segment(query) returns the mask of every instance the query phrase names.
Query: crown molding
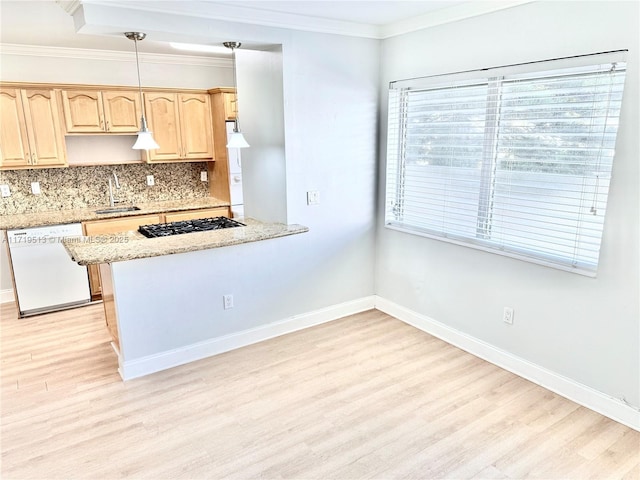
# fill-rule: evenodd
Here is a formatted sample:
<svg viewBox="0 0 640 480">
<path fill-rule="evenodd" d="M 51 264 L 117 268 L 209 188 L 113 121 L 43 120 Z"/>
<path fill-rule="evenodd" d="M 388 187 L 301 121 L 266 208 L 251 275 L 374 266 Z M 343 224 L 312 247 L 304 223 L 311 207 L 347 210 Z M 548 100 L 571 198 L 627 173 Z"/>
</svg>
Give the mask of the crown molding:
<svg viewBox="0 0 640 480">
<path fill-rule="evenodd" d="M 57 58 L 66 58 L 90 60 L 135 62 L 135 54 L 131 52 L 60 47 L 10 44 L 0 44 L 0 54 L 5 55 L 30 56 Z M 209 57 L 150 53 L 139 53 L 141 63 L 175 65 L 205 66 L 223 68 L 232 68 L 233 64 L 230 58 Z"/>
<path fill-rule="evenodd" d="M 64 10 L 69 14 L 72 15 L 77 11 L 80 6 L 81 6 L 82 2 L 81 0 L 56 0 L 56 3 Z"/>
<path fill-rule="evenodd" d="M 423 29 L 454 22 L 530 3 L 538 0 L 474 0 L 433 11 L 403 20 L 383 25 L 377 25 L 329 19 L 304 15 L 258 9 L 213 1 L 201 2 L 182 2 L 168 1 L 164 2 L 125 0 L 76 0 L 85 6 L 98 5 L 117 8 L 178 16 L 185 16 L 295 30 L 377 39 L 385 39 Z"/>
<path fill-rule="evenodd" d="M 530 3 L 537 0 L 503 0 L 499 1 L 485 1 L 467 2 L 437 10 L 421 15 L 381 26 L 379 39 L 385 39 L 420 30 L 483 15 L 510 8 Z"/>
<path fill-rule="evenodd" d="M 379 26 L 375 25 L 296 14 L 259 9 L 211 1 L 201 2 L 165 2 L 121 0 L 82 0 L 81 3 L 85 6 L 97 5 L 113 8 L 118 8 L 178 16 L 188 16 L 192 17 L 279 28 L 369 38 L 379 38 Z"/>
</svg>

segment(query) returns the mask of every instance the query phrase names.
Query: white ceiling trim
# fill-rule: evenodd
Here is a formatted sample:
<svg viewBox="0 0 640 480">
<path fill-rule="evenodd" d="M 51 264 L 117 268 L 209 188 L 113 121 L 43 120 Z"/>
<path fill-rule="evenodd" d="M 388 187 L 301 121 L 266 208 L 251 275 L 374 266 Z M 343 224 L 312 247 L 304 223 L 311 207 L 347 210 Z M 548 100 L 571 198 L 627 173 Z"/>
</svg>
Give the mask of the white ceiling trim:
<svg viewBox="0 0 640 480">
<path fill-rule="evenodd" d="M 445 24 L 529 3 L 537 0 L 498 0 L 480 1 L 476 0 L 433 11 L 422 15 L 384 25 L 376 25 L 328 19 L 297 14 L 256 9 L 235 5 L 230 5 L 214 2 L 183 2 L 178 5 L 174 2 L 168 2 L 162 7 L 154 2 L 144 2 L 113 0 L 81 0 L 81 3 L 98 5 L 173 15 L 185 16 L 288 29 L 379 39 L 384 39 L 427 28 Z"/>
<path fill-rule="evenodd" d="M 469 2 L 437 10 L 421 15 L 381 26 L 381 35 L 379 38 L 385 39 L 431 27 L 441 25 L 514 7 L 533 2 L 534 0 L 502 0 L 498 1 L 483 1 Z"/>
<path fill-rule="evenodd" d="M 354 22 L 328 19 L 289 13 L 255 9 L 241 6 L 221 4 L 214 2 L 182 2 L 179 7 L 174 8 L 170 5 L 161 7 L 151 2 L 131 2 L 115 0 L 83 0 L 82 3 L 88 5 L 98 5 L 171 15 L 186 16 L 209 19 L 287 29 L 326 33 L 377 39 L 381 38 L 379 26 Z M 202 6 L 208 7 L 209 11 L 203 11 Z"/>
<path fill-rule="evenodd" d="M 131 52 L 60 47 L 10 44 L 0 44 L 0 54 L 5 55 L 31 56 L 96 60 L 107 61 L 124 61 L 135 62 L 135 54 Z M 175 65 L 206 66 L 225 68 L 233 68 L 231 58 L 225 58 L 147 53 L 139 53 L 141 63 Z"/>
</svg>

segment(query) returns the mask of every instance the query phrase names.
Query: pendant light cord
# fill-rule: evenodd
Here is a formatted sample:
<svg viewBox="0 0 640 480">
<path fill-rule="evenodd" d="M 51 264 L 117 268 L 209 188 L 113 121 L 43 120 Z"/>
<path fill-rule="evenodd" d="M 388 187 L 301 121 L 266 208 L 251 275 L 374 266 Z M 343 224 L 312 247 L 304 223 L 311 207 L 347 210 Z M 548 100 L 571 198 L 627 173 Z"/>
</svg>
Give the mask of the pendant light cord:
<svg viewBox="0 0 640 480">
<path fill-rule="evenodd" d="M 141 127 L 143 130 L 146 126 L 146 122 L 145 107 L 141 87 L 141 79 L 140 72 L 139 57 L 137 45 L 137 38 L 134 34 L 133 38 L 134 42 L 136 61 L 137 73 L 139 88 L 139 92 L 141 107 L 142 116 L 141 123 Z"/>
<path fill-rule="evenodd" d="M 240 132 L 239 123 L 239 98 L 237 84 L 237 77 L 236 52 L 235 54 L 236 47 L 231 48 L 232 52 L 233 72 L 233 79 L 235 91 L 235 95 L 236 111 L 234 123 L 234 132 Z"/>
</svg>

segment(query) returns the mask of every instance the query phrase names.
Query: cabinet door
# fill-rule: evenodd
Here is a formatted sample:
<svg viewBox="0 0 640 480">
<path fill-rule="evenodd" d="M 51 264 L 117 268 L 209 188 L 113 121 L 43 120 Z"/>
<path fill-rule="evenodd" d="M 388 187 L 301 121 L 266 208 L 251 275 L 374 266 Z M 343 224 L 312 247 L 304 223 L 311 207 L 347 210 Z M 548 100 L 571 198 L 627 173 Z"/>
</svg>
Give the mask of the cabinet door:
<svg viewBox="0 0 640 480">
<path fill-rule="evenodd" d="M 98 265 L 90 265 L 90 267 L 96 267 L 96 271 L 102 287 L 103 308 L 104 308 L 106 326 L 111 334 L 116 347 L 120 350 L 118 325 L 117 318 L 117 311 L 115 303 L 111 266 L 110 264 L 102 264 Z"/>
<path fill-rule="evenodd" d="M 84 231 L 87 236 L 92 236 L 118 233 L 137 230 L 140 225 L 156 224 L 161 222 L 161 218 L 159 214 L 151 214 L 149 215 L 143 215 L 110 219 L 92 221 L 84 223 Z"/>
<path fill-rule="evenodd" d="M 230 218 L 228 207 L 218 207 L 220 208 L 196 210 L 181 212 L 165 213 L 165 222 L 167 223 L 179 221 L 198 219 L 222 216 Z"/>
<path fill-rule="evenodd" d="M 236 120 L 237 108 L 236 94 L 232 93 L 223 93 L 224 105 L 225 120 Z"/>
<path fill-rule="evenodd" d="M 182 145 L 180 136 L 179 109 L 177 94 L 173 93 L 146 93 L 144 97 L 148 126 L 160 148 L 148 151 L 148 161 L 157 161 L 178 160 L 182 158 Z"/>
<path fill-rule="evenodd" d="M 2 89 L 0 92 L 0 167 L 8 168 L 26 166 L 31 163 L 24 113 L 20 91 L 16 89 Z"/>
<path fill-rule="evenodd" d="M 208 94 L 191 94 L 179 93 L 180 111 L 180 119 L 182 143 L 183 149 L 182 154 L 182 158 L 189 159 L 213 159 L 213 138 L 210 101 Z"/>
<path fill-rule="evenodd" d="M 61 91 L 66 131 L 68 133 L 101 133 L 106 131 L 105 119 L 101 92 L 97 91 Z"/>
<path fill-rule="evenodd" d="M 106 122 L 106 131 L 112 133 L 135 133 L 139 131 L 139 122 L 141 115 L 141 109 L 138 92 L 133 91 L 103 91 L 102 94 L 105 118 Z"/>
<path fill-rule="evenodd" d="M 62 131 L 59 119 L 59 112 L 55 94 L 53 90 L 21 90 L 30 150 L 32 155 L 33 165 L 38 166 L 66 166 L 66 153 Z"/>
<path fill-rule="evenodd" d="M 99 300 L 102 295 L 102 288 L 100 278 L 99 265 L 87 265 L 88 271 L 91 300 Z"/>
</svg>

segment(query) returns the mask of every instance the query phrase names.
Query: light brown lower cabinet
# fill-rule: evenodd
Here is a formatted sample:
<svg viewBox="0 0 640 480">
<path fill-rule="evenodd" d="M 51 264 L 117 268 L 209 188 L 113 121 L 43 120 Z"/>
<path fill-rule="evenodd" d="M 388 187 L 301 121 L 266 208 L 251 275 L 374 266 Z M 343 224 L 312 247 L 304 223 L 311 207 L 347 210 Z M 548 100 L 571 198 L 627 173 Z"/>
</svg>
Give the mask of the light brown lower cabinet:
<svg viewBox="0 0 640 480">
<path fill-rule="evenodd" d="M 83 223 L 85 235 L 89 236 L 93 236 L 118 233 L 137 230 L 140 225 L 154 224 L 163 222 L 163 214 L 152 214 L 150 215 L 139 215 L 92 221 Z"/>
<path fill-rule="evenodd" d="M 99 270 L 99 278 L 101 278 L 102 286 L 102 296 L 105 315 L 106 326 L 110 333 L 116 346 L 120 349 L 118 328 L 117 321 L 117 314 L 115 306 L 111 268 L 111 264 L 101 264 L 96 266 Z"/>
<path fill-rule="evenodd" d="M 101 282 L 100 280 L 99 265 L 88 265 L 88 272 L 91 300 L 100 300 L 102 296 Z"/>
<path fill-rule="evenodd" d="M 226 217 L 230 217 L 228 207 L 219 207 L 219 208 L 195 210 L 183 212 L 174 212 L 165 214 L 165 223 L 197 219 L 222 216 Z"/>
</svg>

